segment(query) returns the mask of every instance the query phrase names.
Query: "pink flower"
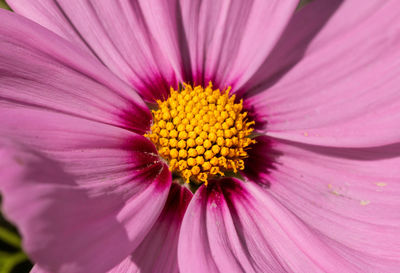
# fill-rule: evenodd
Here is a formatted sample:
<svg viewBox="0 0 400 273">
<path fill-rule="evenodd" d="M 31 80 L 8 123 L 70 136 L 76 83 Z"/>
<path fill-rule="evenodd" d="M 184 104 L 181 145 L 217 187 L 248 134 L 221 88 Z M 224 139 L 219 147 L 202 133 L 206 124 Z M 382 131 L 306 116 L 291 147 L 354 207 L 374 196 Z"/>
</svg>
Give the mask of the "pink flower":
<svg viewBox="0 0 400 273">
<path fill-rule="evenodd" d="M 318 0 L 295 13 L 297 1 L 214 1 L 169 1 L 155 0 L 121 1 L 12 0 L 8 3 L 20 15 L 0 10 L 0 186 L 5 214 L 20 228 L 26 251 L 35 263 L 34 272 L 171 272 L 192 273 L 216 272 L 398 272 L 400 267 L 400 80 L 400 1 Z M 143 135 L 150 130 L 153 118 L 148 106 L 154 107 L 155 99 L 166 99 L 171 88 L 183 83 L 201 84 L 204 88 L 210 80 L 217 87 L 232 86 L 232 93 L 243 100 L 244 110 L 255 123 L 257 143 L 250 146 L 241 179 L 212 177 L 192 192 L 173 179 L 165 160 L 158 154 L 157 147 Z"/>
</svg>

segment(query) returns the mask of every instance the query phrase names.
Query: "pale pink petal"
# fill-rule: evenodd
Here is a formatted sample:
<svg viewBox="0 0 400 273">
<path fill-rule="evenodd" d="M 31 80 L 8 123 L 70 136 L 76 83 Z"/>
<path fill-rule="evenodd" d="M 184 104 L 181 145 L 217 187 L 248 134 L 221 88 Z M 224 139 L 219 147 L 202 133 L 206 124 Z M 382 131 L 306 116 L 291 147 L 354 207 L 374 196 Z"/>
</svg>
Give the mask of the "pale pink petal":
<svg viewBox="0 0 400 273">
<path fill-rule="evenodd" d="M 176 184 L 172 184 L 167 201 L 163 210 L 153 227 L 146 237 L 134 253 L 125 259 L 118 265 L 108 272 L 111 273 L 150 273 L 152 272 L 157 273 L 161 272 L 166 273 L 178 273 L 177 249 L 178 237 L 183 216 L 191 198 L 192 194 L 189 190 Z M 31 273 L 48 273 L 40 268 L 36 264 L 31 271 Z"/>
<path fill-rule="evenodd" d="M 320 234 L 311 229 L 281 203 L 273 197 L 269 191 L 253 183 L 244 183 L 234 179 L 225 179 L 207 187 L 203 187 L 198 190 L 189 206 L 184 218 L 178 249 L 178 261 L 182 272 L 261 272 L 265 273 L 290 272 L 357 272 L 357 268 L 335 253 L 332 248 L 321 240 Z"/>
<path fill-rule="evenodd" d="M 37 265 L 34 265 L 30 272 L 31 273 L 51 273 L 42 269 Z"/>
<path fill-rule="evenodd" d="M 171 188 L 166 204 L 162 213 L 145 239 L 132 255 L 127 258 L 120 264 L 111 270 L 110 273 L 127 272 L 133 273 L 137 272 L 146 273 L 178 273 L 177 249 L 179 232 L 183 216 L 190 201 L 192 194 L 189 190 L 174 183 Z"/>
<path fill-rule="evenodd" d="M 206 82 L 211 80 L 222 86 L 233 85 L 238 87 L 249 79 L 262 63 L 276 42 L 297 5 L 299 1 L 267 1 L 263 0 L 245 1 L 218 1 L 210 0 L 204 1 L 197 0 L 193 1 L 181 1 L 183 21 L 187 38 L 192 69 L 196 82 Z"/>
<path fill-rule="evenodd" d="M 319 0 L 308 3 L 306 7 L 294 13 L 273 49 L 253 76 L 242 86 L 237 90 L 232 90 L 238 95 L 247 97 L 263 91 L 274 84 L 286 73 L 302 59 L 310 43 L 313 39 L 322 29 L 344 0 Z M 352 19 L 356 19 L 359 14 L 359 12 L 350 17 L 346 18 L 347 20 Z M 360 7 L 356 10 L 359 10 L 364 7 Z M 343 20 L 339 23 L 347 22 Z"/>
<path fill-rule="evenodd" d="M 2 109 L 0 135 L 9 139 L 2 147 L 0 159 L 0 188 L 3 198 L 3 206 L 6 216 L 17 225 L 22 234 L 24 248 L 32 259 L 42 268 L 51 272 L 103 272 L 112 268 L 130 254 L 143 240 L 158 217 L 165 203 L 171 181 L 171 175 L 166 165 L 159 160 L 154 145 L 144 137 L 120 128 L 69 116 L 40 110 L 28 110 Z"/>
<path fill-rule="evenodd" d="M 61 112 L 126 128 L 143 133 L 148 128 L 151 118 L 151 114 L 142 100 L 131 88 L 116 77 L 102 65 L 84 52 L 42 27 L 18 15 L 0 9 L 0 107 L 19 107 L 20 109 L 33 107 L 44 108 L 50 111 Z"/>
<path fill-rule="evenodd" d="M 8 3 L 17 12 L 35 21 L 89 51 L 121 78 L 134 86 L 137 91 L 147 100 L 160 99 L 167 94 L 170 85 L 176 86 L 177 81 L 182 81 L 182 61 L 180 51 L 181 32 L 178 27 L 177 10 L 177 4 L 173 1 L 150 0 L 132 1 L 125 0 L 115 1 L 71 1 L 63 0 L 59 1 L 45 0 L 32 1 L 26 0 L 12 0 Z"/>
<path fill-rule="evenodd" d="M 263 92 L 256 94 L 247 94 L 246 107 L 253 108 L 257 120 L 266 123 L 266 131 L 272 136 L 316 144 L 335 146 L 376 146 L 389 144 L 399 140 L 400 131 L 392 129 L 400 123 L 400 98 L 398 93 L 400 58 L 400 32 L 399 28 L 400 2 L 396 1 L 356 1 L 344 1 L 326 25 L 322 29 L 308 47 L 303 58 L 273 86 Z M 310 18 L 310 11 L 319 12 L 320 5 L 314 11 L 312 3 L 308 14 L 307 7 L 303 10 L 306 17 Z M 306 21 L 312 26 L 314 20 Z"/>
<path fill-rule="evenodd" d="M 371 148 L 333 148 L 303 144 L 275 141 L 273 146 L 282 153 L 275 165 L 275 169 L 271 169 L 269 176 L 270 187 L 268 191 L 290 210 L 315 231 L 321 234 L 320 238 L 333 248 L 335 252 L 355 264 L 361 269 L 357 272 L 397 272 L 400 267 L 400 171 L 398 167 L 400 163 L 400 143 L 381 147 Z"/>
<path fill-rule="evenodd" d="M 169 174 L 168 169 L 164 168 L 162 174 L 153 173 L 137 179 L 137 183 L 129 183 L 128 178 L 124 185 L 115 183 L 106 177 L 119 176 L 117 172 L 103 173 L 105 180 L 89 187 L 78 186 L 73 175 L 65 172 L 61 165 L 35 152 L 1 151 L 2 160 L 0 170 L 2 178 L 1 189 L 3 196 L 3 209 L 8 218 L 17 225 L 22 235 L 24 248 L 32 259 L 43 268 L 51 272 L 102 272 L 116 265 L 133 250 L 138 246 L 154 223 L 163 206 L 168 191 L 167 183 Z M 87 176 L 93 175 L 87 172 Z"/>
</svg>

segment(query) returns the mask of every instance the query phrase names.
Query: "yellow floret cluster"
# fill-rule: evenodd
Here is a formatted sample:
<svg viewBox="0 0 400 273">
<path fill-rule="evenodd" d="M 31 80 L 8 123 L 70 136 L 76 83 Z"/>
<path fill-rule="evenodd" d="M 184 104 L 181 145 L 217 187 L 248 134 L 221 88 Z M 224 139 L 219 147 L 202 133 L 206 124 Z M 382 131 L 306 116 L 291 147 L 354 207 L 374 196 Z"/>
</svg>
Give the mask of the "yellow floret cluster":
<svg viewBox="0 0 400 273">
<path fill-rule="evenodd" d="M 153 124 L 149 133 L 145 135 L 155 144 L 160 155 L 168 161 L 170 170 L 183 177 L 186 182 L 204 183 L 207 185 L 208 179 L 224 175 L 228 172 L 235 172 L 245 169 L 243 159 L 247 157 L 246 148 L 255 141 L 248 137 L 253 131 L 252 126 L 255 122 L 247 122 L 247 113 L 242 111 L 243 107 L 242 102 L 235 103 L 235 96 L 229 96 L 230 88 L 222 92 L 218 89 L 213 89 L 211 82 L 206 88 L 184 84 L 178 91 L 171 88 L 169 98 L 164 101 L 157 101 L 158 109 L 152 111 L 153 117 Z"/>
</svg>

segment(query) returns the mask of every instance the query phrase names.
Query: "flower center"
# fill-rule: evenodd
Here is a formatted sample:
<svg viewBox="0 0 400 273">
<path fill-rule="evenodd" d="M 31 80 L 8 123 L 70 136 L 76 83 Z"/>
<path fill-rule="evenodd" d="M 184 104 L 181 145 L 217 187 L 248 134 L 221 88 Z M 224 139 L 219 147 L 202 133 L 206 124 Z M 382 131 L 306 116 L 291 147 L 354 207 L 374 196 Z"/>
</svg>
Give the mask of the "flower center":
<svg viewBox="0 0 400 273">
<path fill-rule="evenodd" d="M 191 181 L 199 184 L 203 182 L 207 185 L 209 179 L 225 175 L 232 172 L 236 173 L 245 168 L 243 159 L 247 157 L 246 147 L 255 142 L 249 136 L 253 130 L 251 126 L 255 123 L 246 121 L 247 112 L 242 112 L 243 107 L 242 102 L 234 103 L 235 95 L 229 96 L 230 87 L 222 92 L 218 89 L 213 89 L 211 81 L 206 88 L 184 84 L 178 91 L 171 88 L 169 99 L 162 101 L 157 101 L 158 110 L 153 110 L 153 124 L 149 133 L 145 135 L 155 144 L 160 155 L 168 161 L 170 170 L 184 178 L 187 184 Z"/>
</svg>

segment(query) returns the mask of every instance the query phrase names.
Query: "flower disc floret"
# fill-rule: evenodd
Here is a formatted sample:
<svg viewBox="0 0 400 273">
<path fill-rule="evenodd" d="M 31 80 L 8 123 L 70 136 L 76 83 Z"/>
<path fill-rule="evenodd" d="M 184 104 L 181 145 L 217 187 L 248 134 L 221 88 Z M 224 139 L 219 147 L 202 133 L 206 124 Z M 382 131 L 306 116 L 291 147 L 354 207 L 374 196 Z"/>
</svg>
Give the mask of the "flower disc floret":
<svg viewBox="0 0 400 273">
<path fill-rule="evenodd" d="M 247 122 L 247 112 L 243 112 L 243 102 L 235 103 L 235 96 L 229 96 L 230 87 L 222 92 L 218 89 L 213 89 L 211 81 L 206 88 L 185 84 L 177 90 L 171 88 L 169 98 L 163 101 L 157 100 L 158 109 L 152 111 L 153 117 L 153 124 L 150 131 L 146 136 L 155 144 L 160 155 L 168 161 L 170 170 L 184 178 L 185 182 L 205 183 L 207 185 L 209 179 L 225 175 L 229 172 L 237 172 L 244 169 L 244 158 L 248 157 L 246 150 L 250 144 L 256 142 L 249 137 L 253 130 L 252 126 L 254 122 Z"/>
</svg>

